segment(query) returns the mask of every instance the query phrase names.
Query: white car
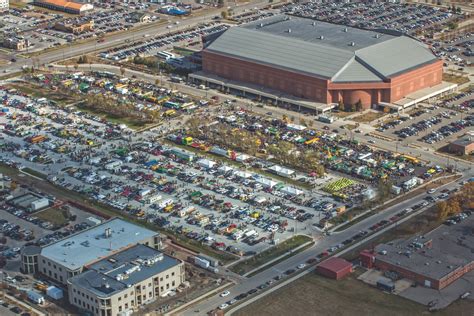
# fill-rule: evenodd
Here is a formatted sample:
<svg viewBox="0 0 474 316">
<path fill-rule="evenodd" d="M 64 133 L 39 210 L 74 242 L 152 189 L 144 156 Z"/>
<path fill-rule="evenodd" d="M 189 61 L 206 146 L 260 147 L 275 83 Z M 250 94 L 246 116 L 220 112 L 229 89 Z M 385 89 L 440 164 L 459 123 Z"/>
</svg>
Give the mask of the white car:
<svg viewBox="0 0 474 316">
<path fill-rule="evenodd" d="M 231 293 L 229 291 L 225 291 L 220 294 L 221 297 L 225 297 L 229 295 Z"/>
<path fill-rule="evenodd" d="M 427 191 L 429 192 L 427 193 L 432 194 L 436 192 L 436 189 L 431 189 Z"/>
<path fill-rule="evenodd" d="M 229 305 L 226 303 L 224 303 L 220 305 L 219 308 L 221 310 L 222 310 L 226 309 Z"/>
<path fill-rule="evenodd" d="M 306 264 L 302 263 L 303 264 L 299 264 L 297 267 L 298 269 L 302 269 L 306 267 Z"/>
</svg>

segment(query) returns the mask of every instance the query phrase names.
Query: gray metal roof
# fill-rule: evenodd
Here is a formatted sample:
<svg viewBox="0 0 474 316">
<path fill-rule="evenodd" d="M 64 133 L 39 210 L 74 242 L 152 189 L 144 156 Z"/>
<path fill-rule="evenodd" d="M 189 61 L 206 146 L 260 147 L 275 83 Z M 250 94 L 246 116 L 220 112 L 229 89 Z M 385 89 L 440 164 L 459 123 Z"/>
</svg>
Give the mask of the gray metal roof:
<svg viewBox="0 0 474 316">
<path fill-rule="evenodd" d="M 443 225 L 427 234 L 423 237 L 418 236 L 404 240 L 396 240 L 390 243 L 375 246 L 376 260 L 386 262 L 428 277 L 439 280 L 460 267 L 468 266 L 474 262 L 474 235 L 471 230 L 474 225 L 474 215 L 457 224 L 451 226 Z M 432 247 L 415 248 L 414 243 L 425 243 L 432 239 Z"/>
<path fill-rule="evenodd" d="M 43 248 L 41 252 L 42 256 L 55 261 L 72 270 L 75 270 L 99 258 L 108 256 L 119 249 L 135 244 L 159 234 L 155 232 L 128 222 L 118 218 L 114 219 L 75 234 Z M 110 229 L 111 234 L 109 238 L 105 236 L 105 229 Z"/>
<path fill-rule="evenodd" d="M 403 72 L 437 60 L 437 57 L 423 44 L 407 36 L 400 36 L 384 42 L 356 51 L 357 57 L 364 61 L 370 68 L 374 69 L 385 77 L 391 77 Z"/>
<path fill-rule="evenodd" d="M 159 251 L 141 244 L 135 246 L 107 258 L 99 261 L 90 266 L 88 271 L 69 279 L 70 283 L 88 290 L 102 297 L 110 296 L 124 289 L 132 286 L 180 264 L 179 260 L 169 256 Z"/>
<path fill-rule="evenodd" d="M 394 38 L 394 36 L 378 32 L 329 23 L 306 18 L 283 15 L 278 15 L 262 20 L 249 23 L 242 26 L 245 29 L 296 39 L 306 42 L 328 47 L 337 48 L 351 52 L 383 42 Z M 351 42 L 354 42 L 354 46 L 351 46 Z"/>
<path fill-rule="evenodd" d="M 354 58 L 346 64 L 332 79 L 332 82 L 336 82 L 340 83 L 347 82 L 362 82 L 360 81 L 369 82 L 382 82 L 383 78 L 370 70 L 370 69 L 366 67 L 359 61 L 355 58 Z"/>
<path fill-rule="evenodd" d="M 337 25 L 305 18 L 291 17 L 280 15 L 241 26 L 230 28 L 206 48 L 207 51 L 270 66 L 301 73 L 338 82 L 367 82 L 380 81 L 396 74 L 436 60 L 435 56 L 421 43 L 407 36 L 396 36 L 378 32 Z"/>
</svg>

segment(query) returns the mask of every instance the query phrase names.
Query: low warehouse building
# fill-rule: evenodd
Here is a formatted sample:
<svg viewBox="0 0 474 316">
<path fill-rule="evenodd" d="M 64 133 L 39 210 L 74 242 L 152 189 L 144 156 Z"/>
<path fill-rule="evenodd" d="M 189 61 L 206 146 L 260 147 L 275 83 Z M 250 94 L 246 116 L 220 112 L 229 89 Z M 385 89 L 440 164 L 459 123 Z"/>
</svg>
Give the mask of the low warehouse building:
<svg viewBox="0 0 474 316">
<path fill-rule="evenodd" d="M 411 280 L 418 284 L 431 289 L 440 290 L 446 287 L 474 269 L 474 253 L 471 246 L 474 245 L 474 233 L 471 228 L 474 227 L 474 218 L 472 216 L 455 225 L 444 225 L 432 231 L 424 236 L 418 236 L 404 240 L 397 240 L 387 244 L 381 244 L 375 247 L 373 254 L 375 257 L 375 267 L 382 271 L 389 271 L 393 274 L 397 274 L 400 278 L 406 278 Z"/>
<path fill-rule="evenodd" d="M 344 277 L 349 274 L 353 272 L 353 264 L 341 258 L 333 257 L 323 262 L 317 266 L 316 271 L 320 274 L 326 277 L 338 280 Z"/>
<path fill-rule="evenodd" d="M 60 0 L 34 0 L 33 3 L 34 5 L 46 8 L 52 10 L 61 11 L 66 13 L 75 14 L 83 14 L 94 9 L 93 5 L 89 3 L 78 3 L 70 1 Z"/>
<path fill-rule="evenodd" d="M 457 139 L 449 144 L 449 151 L 454 154 L 461 155 L 468 155 L 474 152 L 474 140 L 471 136 L 468 136 Z"/>
</svg>

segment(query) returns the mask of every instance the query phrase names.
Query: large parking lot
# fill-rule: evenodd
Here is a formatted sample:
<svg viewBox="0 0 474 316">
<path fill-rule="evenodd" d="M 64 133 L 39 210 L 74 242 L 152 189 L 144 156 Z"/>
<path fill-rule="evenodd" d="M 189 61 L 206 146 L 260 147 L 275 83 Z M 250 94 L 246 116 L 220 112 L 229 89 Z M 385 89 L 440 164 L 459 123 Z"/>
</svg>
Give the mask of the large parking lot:
<svg viewBox="0 0 474 316">
<path fill-rule="evenodd" d="M 206 168 L 204 162 L 196 156 L 195 161 L 187 161 L 178 157 L 172 148 L 153 141 L 152 134 L 128 135 L 118 132 L 118 127 L 91 120 L 91 116 L 64 112 L 45 105 L 35 104 L 41 107 L 44 116 L 40 117 L 18 108 L 14 109 L 18 121 L 11 126 L 15 131 L 20 125 L 29 126 L 36 135 L 34 127 L 43 120 L 49 127 L 43 126 L 42 133 L 47 135 L 49 141 L 31 145 L 32 137 L 9 135 L 4 144 L 2 156 L 4 161 L 11 162 L 51 175 L 57 184 L 76 190 L 104 203 L 167 228 L 218 247 L 237 246 L 234 252 L 259 251 L 269 246 L 268 240 L 271 233 L 278 234 L 278 238 L 285 239 L 292 235 L 287 228 L 296 226 L 296 221 L 305 222 L 300 229 L 311 229 L 311 224 L 324 216 L 323 207 L 327 210 L 334 209 L 340 204 L 324 193 L 311 194 L 303 189 L 293 190 L 301 197 L 290 200 L 284 198 L 286 194 L 266 192 L 263 186 L 267 183 L 272 186 L 278 182 L 221 163 L 212 168 Z M 32 102 L 22 97 L 14 97 L 18 106 L 21 102 Z M 73 133 L 58 133 L 67 130 L 72 131 L 73 125 L 81 136 Z M 95 145 L 91 148 L 84 138 L 92 141 Z M 222 175 L 215 180 L 216 172 Z M 134 141 L 128 142 L 130 136 Z M 287 190 L 292 190 L 290 185 Z"/>
<path fill-rule="evenodd" d="M 423 104 L 414 109 L 410 110 L 408 114 L 401 116 L 396 119 L 390 119 L 377 128 L 378 132 L 391 133 L 401 141 L 418 142 L 422 144 L 428 144 L 438 148 L 450 141 L 452 141 L 465 134 L 474 124 L 472 92 L 466 92 L 459 94 L 451 99 L 437 102 L 436 105 Z"/>
<path fill-rule="evenodd" d="M 122 60 L 139 55 L 151 56 L 156 54 L 164 49 L 179 45 L 186 45 L 197 41 L 200 46 L 201 37 L 223 31 L 228 28 L 228 25 L 213 22 L 197 26 L 191 29 L 179 30 L 173 30 L 179 28 L 179 25 L 169 25 L 170 30 L 170 34 L 162 35 L 151 37 L 147 37 L 143 40 L 117 47 L 104 52 L 100 53 L 101 57 L 110 59 L 116 61 Z"/>
</svg>

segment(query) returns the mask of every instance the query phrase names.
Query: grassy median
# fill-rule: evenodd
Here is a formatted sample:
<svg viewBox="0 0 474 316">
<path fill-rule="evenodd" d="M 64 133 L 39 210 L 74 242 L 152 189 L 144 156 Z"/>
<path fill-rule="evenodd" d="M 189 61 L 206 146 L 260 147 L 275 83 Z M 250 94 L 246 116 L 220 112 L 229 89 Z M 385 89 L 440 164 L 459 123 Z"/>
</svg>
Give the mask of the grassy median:
<svg viewBox="0 0 474 316">
<path fill-rule="evenodd" d="M 241 275 L 242 275 L 257 268 L 266 263 L 287 253 L 291 250 L 308 242 L 313 241 L 311 237 L 303 235 L 299 235 L 290 238 L 285 241 L 258 254 L 246 260 L 240 262 L 230 267 L 230 270 Z M 292 253 L 287 256 L 296 254 L 297 252 Z"/>
</svg>

